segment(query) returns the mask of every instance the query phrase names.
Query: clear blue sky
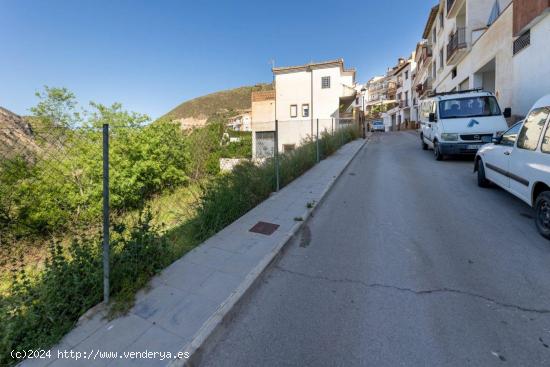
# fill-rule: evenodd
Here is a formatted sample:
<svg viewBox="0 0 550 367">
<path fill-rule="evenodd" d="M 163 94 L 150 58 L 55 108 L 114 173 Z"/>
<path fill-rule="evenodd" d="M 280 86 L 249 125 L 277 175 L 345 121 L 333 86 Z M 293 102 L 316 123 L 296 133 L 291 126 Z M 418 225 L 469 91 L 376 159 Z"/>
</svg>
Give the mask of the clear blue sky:
<svg viewBox="0 0 550 367">
<path fill-rule="evenodd" d="M 373 75 L 381 73 L 399 57 L 411 53 L 420 37 L 430 8 L 437 0 L 289 1 L 217 1 L 69 0 L 0 0 L 0 105 L 20 114 L 28 114 L 28 108 L 36 103 L 34 92 L 44 85 L 66 87 L 75 92 L 82 105 L 91 100 L 107 104 L 120 101 L 128 109 L 158 117 L 185 100 L 222 89 L 271 81 L 270 62 L 273 58 L 278 66 L 299 64 L 343 57 L 347 66 L 358 68 L 358 82 L 364 82 Z"/>
</svg>

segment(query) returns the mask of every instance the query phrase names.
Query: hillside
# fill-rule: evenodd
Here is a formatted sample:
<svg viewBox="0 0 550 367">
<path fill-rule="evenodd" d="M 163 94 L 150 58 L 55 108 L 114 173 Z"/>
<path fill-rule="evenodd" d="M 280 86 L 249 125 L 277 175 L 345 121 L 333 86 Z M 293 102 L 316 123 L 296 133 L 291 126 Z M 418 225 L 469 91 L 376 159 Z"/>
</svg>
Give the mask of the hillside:
<svg viewBox="0 0 550 367">
<path fill-rule="evenodd" d="M 216 92 L 184 102 L 173 109 L 164 116 L 178 121 L 183 125 L 199 126 L 204 124 L 213 116 L 251 108 L 251 92 L 258 91 L 273 90 L 272 84 L 258 84 L 254 86 L 246 86 L 238 88 Z"/>
<path fill-rule="evenodd" d="M 26 156 L 28 152 L 37 149 L 37 148 L 30 125 L 20 116 L 4 108 L 0 107 L 0 158 L 10 158 L 17 155 L 21 155 Z"/>
</svg>

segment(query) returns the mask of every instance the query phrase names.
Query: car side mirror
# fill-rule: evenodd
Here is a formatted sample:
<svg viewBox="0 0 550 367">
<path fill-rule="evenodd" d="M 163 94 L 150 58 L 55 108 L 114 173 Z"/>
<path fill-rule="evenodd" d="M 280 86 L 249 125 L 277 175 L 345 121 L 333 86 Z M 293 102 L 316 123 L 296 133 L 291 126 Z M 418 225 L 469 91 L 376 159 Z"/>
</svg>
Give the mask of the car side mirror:
<svg viewBox="0 0 550 367">
<path fill-rule="evenodd" d="M 493 144 L 497 144 L 497 145 L 501 143 L 502 139 L 502 135 L 498 135 L 500 136 L 495 136 L 492 138 L 492 142 Z"/>
<path fill-rule="evenodd" d="M 509 118 L 513 115 L 512 114 L 511 108 L 507 107 L 509 108 L 505 108 L 503 114 L 504 118 Z"/>
<path fill-rule="evenodd" d="M 436 120 L 435 113 L 430 113 L 429 116 L 429 122 L 436 122 Z"/>
</svg>

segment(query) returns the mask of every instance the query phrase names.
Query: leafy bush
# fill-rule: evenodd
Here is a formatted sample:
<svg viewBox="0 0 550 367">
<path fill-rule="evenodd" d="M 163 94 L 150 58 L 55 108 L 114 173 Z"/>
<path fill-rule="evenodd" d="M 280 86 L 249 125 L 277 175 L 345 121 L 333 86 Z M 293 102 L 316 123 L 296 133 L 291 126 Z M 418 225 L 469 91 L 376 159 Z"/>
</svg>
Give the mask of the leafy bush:
<svg viewBox="0 0 550 367">
<path fill-rule="evenodd" d="M 193 222 L 195 237 L 199 240 L 204 240 L 234 221 L 262 201 L 266 199 L 273 190 L 275 173 L 272 160 L 260 167 L 250 162 L 244 162 L 238 165 L 228 174 L 218 176 L 206 184 L 198 206 L 197 215 Z"/>
<path fill-rule="evenodd" d="M 7 365 L 14 362 L 10 356 L 11 349 L 24 350 L 49 347 L 73 327 L 80 316 L 87 310 L 101 301 L 103 294 L 101 240 L 98 236 L 75 239 L 66 249 L 59 243 L 51 243 L 44 269 L 37 278 L 31 279 L 20 263 L 19 267 L 13 269 L 11 293 L 7 296 L 0 297 L 0 365 Z M 135 292 L 146 284 L 149 279 L 174 260 L 176 255 L 169 247 L 166 240 L 158 234 L 158 230 L 151 226 L 151 212 L 145 211 L 135 226 L 128 228 L 117 226 L 111 246 L 111 294 L 116 301 L 114 311 L 126 310 L 133 300 Z"/>
<path fill-rule="evenodd" d="M 221 157 L 228 158 L 252 158 L 252 132 L 236 131 L 229 131 L 228 135 L 231 138 L 237 138 L 240 140 L 236 142 L 229 142 L 224 145 L 221 152 Z"/>
<path fill-rule="evenodd" d="M 75 108 L 74 96 L 63 90 L 47 89 L 53 100 L 43 100 L 34 110 L 37 114 L 33 120 L 37 127 L 34 131 L 36 141 L 40 149 L 29 159 L 18 156 L 0 161 L 0 237 L 43 236 L 81 227 L 87 228 L 96 224 L 101 216 L 102 182 L 102 134 L 100 128 L 105 122 L 110 124 L 111 207 L 116 213 L 143 208 L 148 199 L 155 195 L 187 184 L 190 158 L 192 150 L 189 145 L 196 142 L 188 139 L 178 126 L 167 121 L 144 125 L 149 119 L 145 116 L 123 110 L 119 103 L 109 107 L 91 102 L 93 110 L 86 112 L 87 119 L 80 118 L 80 114 L 71 111 Z"/>
</svg>

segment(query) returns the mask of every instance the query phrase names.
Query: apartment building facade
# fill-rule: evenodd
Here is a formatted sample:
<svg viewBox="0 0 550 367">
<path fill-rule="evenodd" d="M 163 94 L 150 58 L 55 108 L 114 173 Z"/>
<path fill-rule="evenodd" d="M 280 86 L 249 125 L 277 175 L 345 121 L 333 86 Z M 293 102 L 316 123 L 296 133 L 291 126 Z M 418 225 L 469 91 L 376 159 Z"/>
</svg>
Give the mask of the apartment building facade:
<svg viewBox="0 0 550 367">
<path fill-rule="evenodd" d="M 512 79 L 510 71 L 512 67 L 512 25 L 513 13 L 512 0 L 440 0 L 438 14 L 431 31 L 436 67 L 435 80 L 433 84 L 433 90 L 437 92 L 444 92 L 480 88 L 495 93 L 502 107 L 511 107 L 512 99 Z"/>
<path fill-rule="evenodd" d="M 481 89 L 493 92 L 496 96 L 502 109 L 511 108 L 512 116 L 510 123 L 519 120 L 525 116 L 534 102 L 550 92 L 550 65 L 547 54 L 550 49 L 550 0 L 440 0 L 430 10 L 422 36 L 422 40 L 417 44 L 414 59 L 416 64 L 409 93 L 412 97 L 410 116 L 411 121 L 418 121 L 418 102 L 433 92 L 448 92 L 471 89 Z M 398 107 L 393 107 L 384 116 L 385 122 L 395 128 L 400 126 Z M 398 87 L 396 98 L 403 101 L 406 85 Z M 374 94 L 369 86 L 369 95 Z M 406 118 L 405 114 L 401 113 L 401 119 Z M 378 81 L 380 76 L 372 81 Z"/>
<path fill-rule="evenodd" d="M 355 86 L 355 69 L 345 69 L 343 59 L 288 67 L 279 67 L 273 68 L 276 88 L 276 116 L 279 121 L 286 121 L 294 119 L 321 119 L 342 118 L 343 113 L 340 109 L 340 103 L 350 104 L 354 101 L 356 93 Z"/>
<path fill-rule="evenodd" d="M 417 45 L 415 52 L 416 71 L 414 74 L 411 91 L 413 98 L 413 104 L 411 118 L 414 122 L 419 122 L 419 101 L 432 93 L 432 85 L 436 75 L 435 60 L 433 50 L 434 43 L 432 33 L 433 25 L 437 18 L 439 13 L 439 4 L 431 8 L 423 33 L 422 39 Z"/>
<path fill-rule="evenodd" d="M 411 124 L 411 113 L 413 104 L 412 79 L 416 71 L 415 52 L 413 52 L 409 59 L 405 61 L 405 63 L 395 71 L 397 83 L 396 98 L 398 105 L 397 125 L 399 129 L 403 127 L 408 128 Z"/>
<path fill-rule="evenodd" d="M 388 89 L 388 96 L 390 103 L 387 110 L 381 115 L 387 130 L 398 130 L 410 126 L 412 121 L 411 116 L 413 101 L 412 89 L 414 74 L 416 71 L 415 52 L 414 51 L 408 59 L 400 58 L 395 66 L 388 70 L 390 77 L 391 83 L 395 86 L 393 90 Z"/>
</svg>

